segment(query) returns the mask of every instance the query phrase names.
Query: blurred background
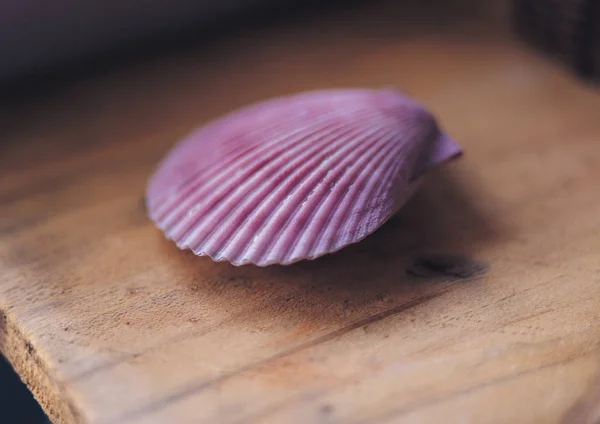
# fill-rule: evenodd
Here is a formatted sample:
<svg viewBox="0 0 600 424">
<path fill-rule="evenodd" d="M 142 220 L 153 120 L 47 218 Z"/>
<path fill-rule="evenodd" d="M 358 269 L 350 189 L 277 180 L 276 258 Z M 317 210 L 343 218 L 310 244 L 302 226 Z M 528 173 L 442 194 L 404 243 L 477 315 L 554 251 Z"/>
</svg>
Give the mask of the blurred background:
<svg viewBox="0 0 600 424">
<path fill-rule="evenodd" d="M 209 42 L 217 38 L 226 38 L 237 32 L 288 19 L 297 20 L 325 13 L 338 13 L 362 1 L 358 0 L 191 0 L 89 0 L 85 1 L 65 0 L 50 3 L 39 0 L 21 0 L 1 3 L 0 8 L 0 55 L 3 59 L 0 63 L 0 87 L 10 88 L 16 83 L 24 80 L 30 82 L 32 77 L 71 78 L 73 74 L 89 71 L 98 67 L 102 68 L 121 65 L 125 62 L 158 54 L 167 50 L 179 50 L 195 44 Z"/>
<path fill-rule="evenodd" d="M 341 14 L 360 3 L 383 5 L 392 12 L 388 18 L 417 14 L 422 19 L 414 23 L 421 24 L 425 21 L 438 25 L 450 18 L 476 18 L 484 9 L 497 11 L 501 9 L 510 10 L 513 15 L 514 30 L 540 51 L 558 59 L 582 76 L 597 76 L 600 59 L 600 0 L 453 0 L 449 1 L 427 0 L 416 2 L 396 0 L 209 0 L 61 0 L 50 2 L 39 0 L 12 0 L 0 3 L 0 87 L 10 87 L 15 81 L 35 75 L 51 73 L 88 69 L 121 59 L 172 49 L 218 37 L 229 36 L 233 32 L 284 19 L 304 19 L 311 15 L 327 13 Z"/>
<path fill-rule="evenodd" d="M 49 422 L 40 406 L 37 403 L 25 385 L 20 380 L 18 376 L 4 357 L 0 355 L 0 409 L 2 412 L 2 418 L 7 423 L 40 424 L 45 424 Z"/>
<path fill-rule="evenodd" d="M 600 68 L 600 25 L 600 1 L 517 0 L 511 1 L 458 0 L 444 1 L 322 0 L 58 0 L 51 2 L 40 0 L 8 0 L 0 3 L 0 91 L 5 96 L 20 96 L 89 74 L 100 73 L 133 61 L 144 60 L 167 51 L 179 50 L 229 39 L 234 34 L 239 38 L 255 29 L 273 25 L 317 26 L 312 39 L 308 41 L 308 48 L 318 46 L 318 37 L 327 37 L 327 27 L 319 26 L 322 15 L 343 17 L 351 9 L 355 15 L 364 7 L 377 7 L 383 12 L 374 14 L 382 22 L 369 25 L 370 36 L 379 37 L 385 42 L 385 31 L 397 33 L 411 30 L 401 25 L 429 26 L 439 33 L 449 26 L 456 28 L 462 21 L 471 20 L 470 29 L 477 28 L 476 21 L 484 14 L 512 13 L 515 32 L 549 58 L 553 58 L 581 76 L 595 76 Z M 47 420 L 38 405 L 4 358 L 0 358 L 0 407 L 9 423 L 43 423 Z M 324 60 L 332 60 L 350 52 L 323 52 Z M 358 25 L 347 29 L 348 34 L 368 27 Z"/>
</svg>

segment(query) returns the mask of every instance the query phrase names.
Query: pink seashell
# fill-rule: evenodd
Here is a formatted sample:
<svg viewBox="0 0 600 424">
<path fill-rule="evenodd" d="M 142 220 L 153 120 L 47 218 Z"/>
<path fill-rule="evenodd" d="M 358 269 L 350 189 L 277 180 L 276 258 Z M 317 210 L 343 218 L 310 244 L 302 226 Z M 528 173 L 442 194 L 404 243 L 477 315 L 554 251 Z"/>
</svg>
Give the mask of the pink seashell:
<svg viewBox="0 0 600 424">
<path fill-rule="evenodd" d="M 424 108 L 394 90 L 347 89 L 309 92 L 265 101 L 234 112 L 198 130 L 175 147 L 162 162 L 150 181 L 147 196 L 149 216 L 180 249 L 188 248 L 198 255 L 207 255 L 217 261 L 225 260 L 237 265 L 252 263 L 257 265 L 288 264 L 305 259 L 313 259 L 359 241 L 377 229 L 402 206 L 416 187 L 420 175 L 428 169 L 460 154 L 460 147 L 440 131 L 433 116 Z"/>
</svg>

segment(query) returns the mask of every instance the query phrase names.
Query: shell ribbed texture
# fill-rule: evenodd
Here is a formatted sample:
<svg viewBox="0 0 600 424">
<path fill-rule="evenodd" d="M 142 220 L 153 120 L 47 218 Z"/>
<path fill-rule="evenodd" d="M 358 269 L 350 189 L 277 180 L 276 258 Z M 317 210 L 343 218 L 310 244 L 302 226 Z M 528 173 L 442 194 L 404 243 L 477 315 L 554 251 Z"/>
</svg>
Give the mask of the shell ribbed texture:
<svg viewBox="0 0 600 424">
<path fill-rule="evenodd" d="M 431 114 L 407 98 L 392 90 L 326 90 L 280 98 L 253 105 L 218 120 L 194 133 L 174 148 L 151 179 L 147 195 L 149 215 L 159 228 L 182 249 L 188 248 L 198 255 L 207 255 L 217 261 L 226 260 L 236 265 L 251 263 L 262 266 L 273 264 L 288 264 L 304 259 L 312 259 L 337 250 L 362 239 L 379 227 L 406 201 L 416 183 L 412 178 L 416 168 L 427 168 L 430 161 L 441 162 L 458 153 L 460 148 L 440 133 Z"/>
</svg>

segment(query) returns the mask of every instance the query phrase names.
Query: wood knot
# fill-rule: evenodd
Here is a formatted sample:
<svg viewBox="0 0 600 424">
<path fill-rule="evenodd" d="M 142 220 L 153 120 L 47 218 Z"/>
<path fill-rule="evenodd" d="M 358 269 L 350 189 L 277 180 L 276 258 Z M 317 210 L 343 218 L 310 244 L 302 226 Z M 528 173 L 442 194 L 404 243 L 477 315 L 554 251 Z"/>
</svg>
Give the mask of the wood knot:
<svg viewBox="0 0 600 424">
<path fill-rule="evenodd" d="M 465 279 L 480 275 L 486 272 L 490 266 L 485 262 L 477 261 L 465 256 L 457 255 L 430 254 L 432 255 L 423 255 L 416 258 L 407 270 L 407 273 L 413 275 L 421 277 L 449 277 Z"/>
</svg>

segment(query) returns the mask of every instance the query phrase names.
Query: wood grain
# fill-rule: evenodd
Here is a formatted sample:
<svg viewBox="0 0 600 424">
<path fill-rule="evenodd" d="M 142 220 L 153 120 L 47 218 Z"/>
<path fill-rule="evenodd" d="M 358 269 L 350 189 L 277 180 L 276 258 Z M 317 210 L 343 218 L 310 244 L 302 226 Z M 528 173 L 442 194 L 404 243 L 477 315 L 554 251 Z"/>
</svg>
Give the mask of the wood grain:
<svg viewBox="0 0 600 424">
<path fill-rule="evenodd" d="M 600 95 L 515 42 L 496 9 L 456 7 L 430 14 L 385 2 L 373 2 L 316 19 L 257 28 L 200 46 L 81 77 L 41 96 L 3 102 L 0 150 L 0 347 L 56 423 L 430 423 L 559 423 L 592 415 L 578 412 L 593 394 L 600 363 Z M 143 205 L 144 184 L 159 159 L 176 140 L 195 127 L 235 107 L 275 95 L 325 86 L 398 86 L 430 107 L 467 152 L 462 159 L 433 174 L 397 217 L 364 242 L 325 258 L 288 267 L 234 267 L 179 251 L 148 223 Z M 439 254 L 465 259 L 458 264 L 442 265 L 429 259 Z M 464 271 L 465 263 L 474 265 L 474 273 Z"/>
</svg>

